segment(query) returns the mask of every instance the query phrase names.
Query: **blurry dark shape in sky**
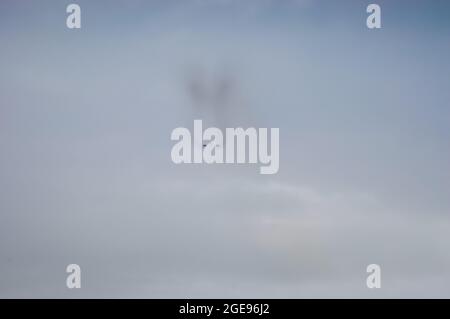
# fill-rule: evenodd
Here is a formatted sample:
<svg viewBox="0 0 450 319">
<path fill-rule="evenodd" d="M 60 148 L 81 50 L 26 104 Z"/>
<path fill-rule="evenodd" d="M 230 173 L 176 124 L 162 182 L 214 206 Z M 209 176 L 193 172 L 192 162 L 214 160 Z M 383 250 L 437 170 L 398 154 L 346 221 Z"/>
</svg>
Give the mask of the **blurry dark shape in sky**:
<svg viewBox="0 0 450 319">
<path fill-rule="evenodd" d="M 202 66 L 197 65 L 190 68 L 185 77 L 185 85 L 190 104 L 196 118 L 204 120 L 207 125 L 212 125 L 223 129 L 239 118 L 240 114 L 244 114 L 245 103 L 242 103 L 237 77 L 231 68 L 227 68 L 223 67 L 219 69 L 210 70 Z"/>
</svg>

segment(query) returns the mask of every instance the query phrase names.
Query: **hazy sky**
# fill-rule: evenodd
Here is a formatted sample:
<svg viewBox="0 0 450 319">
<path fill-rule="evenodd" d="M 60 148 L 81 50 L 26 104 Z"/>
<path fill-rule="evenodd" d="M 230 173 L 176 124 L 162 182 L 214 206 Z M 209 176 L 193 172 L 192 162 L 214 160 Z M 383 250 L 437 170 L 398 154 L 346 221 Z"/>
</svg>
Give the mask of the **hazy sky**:
<svg viewBox="0 0 450 319">
<path fill-rule="evenodd" d="M 81 297 L 196 298 L 407 297 L 450 297 L 450 59 L 450 3 L 446 1 L 314 1 L 293 0 L 77 1 L 82 11 L 82 29 L 70 30 L 65 26 L 67 1 L 11 1 L 0 1 L 0 297 Z M 211 119 L 211 125 L 280 127 L 280 169 L 277 175 L 259 175 L 259 165 L 175 165 L 170 159 L 172 129 L 182 126 L 192 128 L 194 118 Z M 231 87 L 218 119 L 211 115 L 217 105 L 199 108 L 187 87 L 194 76 L 211 88 L 225 78 Z M 370 31 L 366 26 L 366 6 L 372 2 L 382 5 L 382 29 Z M 67 290 L 65 267 L 72 262 L 82 266 L 82 289 Z M 366 265 L 376 263 L 382 268 L 382 289 L 375 290 L 366 288 Z"/>
</svg>

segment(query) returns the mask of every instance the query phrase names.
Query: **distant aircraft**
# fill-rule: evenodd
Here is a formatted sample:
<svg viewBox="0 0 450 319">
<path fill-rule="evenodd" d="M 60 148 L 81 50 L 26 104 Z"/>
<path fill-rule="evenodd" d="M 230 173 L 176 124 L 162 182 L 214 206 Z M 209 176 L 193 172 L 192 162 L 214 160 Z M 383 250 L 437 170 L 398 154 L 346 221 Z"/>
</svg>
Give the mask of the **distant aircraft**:
<svg viewBox="0 0 450 319">
<path fill-rule="evenodd" d="M 205 148 L 209 143 L 205 144 L 203 144 L 203 148 Z M 221 146 L 218 144 L 213 145 L 216 147 L 217 147 Z"/>
</svg>

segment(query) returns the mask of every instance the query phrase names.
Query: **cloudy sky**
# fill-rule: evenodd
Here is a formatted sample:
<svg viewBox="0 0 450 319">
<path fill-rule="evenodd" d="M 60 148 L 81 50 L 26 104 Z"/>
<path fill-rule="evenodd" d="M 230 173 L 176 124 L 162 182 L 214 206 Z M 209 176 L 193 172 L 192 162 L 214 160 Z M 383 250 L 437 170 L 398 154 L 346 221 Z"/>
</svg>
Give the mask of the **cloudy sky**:
<svg viewBox="0 0 450 319">
<path fill-rule="evenodd" d="M 382 10 L 382 30 L 369 30 L 366 26 L 368 1 L 317 1 L 295 0 L 75 1 L 81 6 L 82 29 L 70 31 L 66 26 L 66 1 L 5 1 L 0 3 L 0 297 L 224 298 L 383 297 L 450 297 L 450 15 L 449 1 L 378 1 Z M 280 169 L 277 175 L 259 175 L 259 165 L 175 165 L 170 159 L 172 130 L 178 126 L 191 128 L 196 117 L 216 126 L 280 128 Z M 200 83 L 207 94 L 227 83 L 226 98 L 199 100 L 189 89 L 192 83 Z M 382 289 L 366 288 L 366 266 L 375 263 L 382 267 Z M 79 264 L 82 270 L 82 289 L 66 288 L 66 265 Z"/>
</svg>

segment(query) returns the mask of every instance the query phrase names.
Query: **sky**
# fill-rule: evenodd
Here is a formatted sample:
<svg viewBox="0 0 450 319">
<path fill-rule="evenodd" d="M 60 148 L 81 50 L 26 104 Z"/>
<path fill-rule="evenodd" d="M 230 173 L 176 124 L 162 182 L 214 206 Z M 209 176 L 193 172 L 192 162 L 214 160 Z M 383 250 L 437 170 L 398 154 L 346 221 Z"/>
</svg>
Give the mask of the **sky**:
<svg viewBox="0 0 450 319">
<path fill-rule="evenodd" d="M 81 30 L 66 28 L 66 1 L 5 1 L 0 4 L 0 298 L 450 298 L 450 93 L 448 89 L 450 69 L 450 3 L 446 1 L 380 1 L 382 29 L 372 30 L 366 27 L 368 1 L 295 0 L 75 1 L 81 8 Z M 271 127 L 280 128 L 280 169 L 276 175 L 260 175 L 259 164 L 174 164 L 171 159 L 171 131 L 178 127 L 192 128 L 194 119 L 205 119 L 205 124 L 221 127 Z M 192 82 L 201 84 L 206 93 L 216 92 L 224 80 L 228 87 L 226 98 L 200 102 L 189 89 Z M 82 289 L 66 288 L 66 265 L 74 263 L 82 268 Z M 366 288 L 366 267 L 370 264 L 381 265 L 381 289 Z"/>
</svg>

